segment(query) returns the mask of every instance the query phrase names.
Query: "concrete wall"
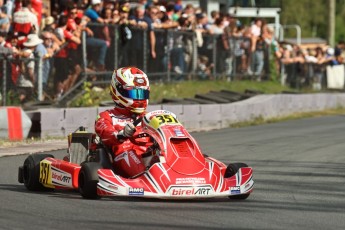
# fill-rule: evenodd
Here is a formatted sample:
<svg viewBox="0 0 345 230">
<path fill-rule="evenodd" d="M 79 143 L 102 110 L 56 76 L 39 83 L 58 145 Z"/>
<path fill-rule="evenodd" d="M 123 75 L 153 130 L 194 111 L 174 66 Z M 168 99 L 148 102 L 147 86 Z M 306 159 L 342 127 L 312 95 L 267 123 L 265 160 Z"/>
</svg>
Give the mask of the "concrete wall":
<svg viewBox="0 0 345 230">
<path fill-rule="evenodd" d="M 179 119 L 189 131 L 195 131 L 215 129 L 229 127 L 230 124 L 252 120 L 259 117 L 266 118 L 270 118 L 284 116 L 298 112 L 320 111 L 326 109 L 341 107 L 345 107 L 345 94 L 338 93 L 332 94 L 292 94 L 260 95 L 241 101 L 229 104 L 187 105 L 171 105 L 167 104 L 159 105 L 149 105 L 148 111 L 163 109 L 171 111 L 177 115 Z M 96 116 L 100 112 L 110 108 L 104 107 L 94 108 L 77 108 L 55 109 L 40 109 L 36 112 L 40 113 L 41 125 L 41 137 L 62 137 L 67 135 L 75 130 L 80 126 L 88 127 L 88 131 L 93 132 L 93 127 Z"/>
</svg>

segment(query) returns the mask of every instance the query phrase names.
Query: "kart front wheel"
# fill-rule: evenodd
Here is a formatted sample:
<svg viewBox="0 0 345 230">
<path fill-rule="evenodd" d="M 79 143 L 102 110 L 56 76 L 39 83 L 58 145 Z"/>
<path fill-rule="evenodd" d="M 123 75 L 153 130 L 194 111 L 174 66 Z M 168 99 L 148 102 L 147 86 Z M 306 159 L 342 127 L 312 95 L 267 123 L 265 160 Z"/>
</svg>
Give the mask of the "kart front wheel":
<svg viewBox="0 0 345 230">
<path fill-rule="evenodd" d="M 229 164 L 225 172 L 224 177 L 227 178 L 228 178 L 235 175 L 238 171 L 241 168 L 248 167 L 248 165 L 244 163 L 231 163 L 233 164 Z M 243 200 L 248 198 L 250 194 L 251 193 L 246 193 L 248 194 L 244 194 L 229 196 L 230 199 L 239 200 Z"/>
<path fill-rule="evenodd" d="M 79 173 L 78 182 L 79 191 L 83 198 L 88 199 L 95 199 L 99 198 L 97 194 L 97 184 L 99 180 L 97 171 L 101 168 L 101 165 L 97 162 L 85 162 L 81 164 L 81 168 Z"/>
<path fill-rule="evenodd" d="M 50 190 L 50 189 L 45 187 L 39 182 L 40 172 L 40 162 L 44 159 L 48 157 L 54 158 L 54 156 L 50 154 L 32 154 L 34 155 L 29 155 L 25 160 L 22 169 L 22 180 L 26 188 L 31 191 L 35 191 Z"/>
</svg>

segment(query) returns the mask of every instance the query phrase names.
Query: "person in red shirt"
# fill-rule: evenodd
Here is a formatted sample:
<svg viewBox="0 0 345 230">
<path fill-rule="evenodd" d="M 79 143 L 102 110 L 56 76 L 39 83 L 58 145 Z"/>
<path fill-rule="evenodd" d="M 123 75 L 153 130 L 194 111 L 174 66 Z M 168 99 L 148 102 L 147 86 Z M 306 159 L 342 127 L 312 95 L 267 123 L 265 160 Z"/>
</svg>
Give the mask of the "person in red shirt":
<svg viewBox="0 0 345 230">
<path fill-rule="evenodd" d="M 13 15 L 13 30 L 21 35 L 26 36 L 31 33 L 35 33 L 38 34 L 39 30 L 38 18 L 37 17 L 30 9 L 31 4 L 29 0 L 18 0 L 17 2 L 21 3 L 21 8 L 18 9 Z"/>
<path fill-rule="evenodd" d="M 63 44 L 62 46 L 63 48 L 55 55 L 54 62 L 56 72 L 55 73 L 54 84 L 57 88 L 56 87 L 57 93 L 57 97 L 61 96 L 68 88 L 69 81 L 68 77 L 70 74 L 70 70 L 74 67 L 70 67 L 71 62 L 69 60 L 69 49 L 68 44 Z M 61 15 L 58 21 L 57 28 L 55 29 L 55 33 L 60 41 L 63 43 L 71 43 L 72 42 L 78 44 L 82 43 L 79 37 L 70 32 L 67 28 L 68 16 Z M 61 68 L 62 65 L 65 68 Z"/>
<path fill-rule="evenodd" d="M 42 11 L 43 5 L 42 0 L 31 0 L 31 4 L 32 8 L 33 9 L 35 14 L 36 14 L 38 22 L 38 26 L 39 25 L 41 24 L 42 16 Z"/>
<path fill-rule="evenodd" d="M 130 139 L 132 138 L 135 133 L 140 133 L 141 129 L 140 123 L 136 128 L 133 124 L 134 120 L 145 115 L 149 99 L 149 94 L 150 90 L 148 77 L 143 71 L 135 67 L 125 67 L 117 69 L 113 72 L 110 89 L 112 98 L 115 104 L 114 108 L 100 113 L 97 118 L 95 124 L 95 129 L 96 133 L 100 138 L 103 144 L 112 150 L 112 163 L 114 167 L 121 176 L 132 177 L 139 175 L 145 171 L 145 165 L 141 156 L 142 153 L 146 152 L 148 146 L 139 146 L 132 143 Z"/>
</svg>

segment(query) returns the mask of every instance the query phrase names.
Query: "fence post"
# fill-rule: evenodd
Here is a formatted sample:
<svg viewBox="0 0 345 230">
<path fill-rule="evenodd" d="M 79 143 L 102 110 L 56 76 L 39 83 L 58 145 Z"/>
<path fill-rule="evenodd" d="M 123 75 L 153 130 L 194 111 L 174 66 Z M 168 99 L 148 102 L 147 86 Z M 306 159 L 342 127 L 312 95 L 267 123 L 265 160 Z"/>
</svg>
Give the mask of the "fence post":
<svg viewBox="0 0 345 230">
<path fill-rule="evenodd" d="M 170 82 L 171 80 L 171 49 L 172 51 L 171 43 L 170 39 L 172 39 L 171 36 L 171 30 L 168 30 L 167 34 L 166 32 L 167 37 L 166 42 L 167 40 L 167 51 L 166 49 L 167 54 L 166 54 L 167 56 L 166 63 L 167 67 L 166 65 L 167 75 L 167 81 Z"/>
<path fill-rule="evenodd" d="M 212 61 L 214 66 L 213 69 L 213 76 L 217 79 L 217 52 L 216 36 L 217 35 L 209 35 L 212 36 L 213 51 L 212 54 Z M 208 48 L 207 46 L 206 49 Z"/>
<path fill-rule="evenodd" d="M 40 101 L 43 101 L 43 81 L 42 77 L 43 69 L 42 71 L 43 65 L 43 59 L 44 58 L 40 57 L 38 59 L 38 98 L 36 98 Z"/>
<path fill-rule="evenodd" d="M 234 80 L 236 78 L 237 70 L 237 65 L 238 65 L 236 56 L 234 51 L 237 41 L 238 38 L 229 38 L 230 54 L 232 59 L 231 66 L 231 74 L 233 77 Z M 251 69 L 251 62 L 250 60 L 250 65 L 247 67 Z M 240 78 L 243 78 L 243 76 L 240 76 Z M 248 60 L 250 59 L 248 58 L 247 58 Z"/>
<path fill-rule="evenodd" d="M 86 33 L 84 30 L 82 33 L 82 54 L 83 68 L 84 76 L 87 77 L 87 55 L 86 40 Z"/>
<path fill-rule="evenodd" d="M 117 38 L 119 38 L 118 26 L 117 25 L 113 25 L 114 27 L 114 42 L 113 40 L 114 44 L 114 68 L 112 69 L 117 69 L 119 64 L 118 61 L 118 56 L 119 58 L 118 52 L 119 54 L 118 49 L 118 41 L 121 40 Z"/>
<path fill-rule="evenodd" d="M 198 62 L 198 50 L 196 34 L 197 33 L 193 32 L 193 36 L 192 40 L 193 44 L 193 48 L 192 63 L 192 72 L 195 80 L 196 79 L 197 79 L 196 73 Z"/>
<path fill-rule="evenodd" d="M 147 29 L 144 29 L 142 30 L 143 34 L 143 70 L 146 74 L 147 70 L 147 55 L 150 55 L 150 52 L 148 52 L 148 47 L 147 43 L 148 43 L 147 33 Z"/>
<path fill-rule="evenodd" d="M 286 85 L 286 81 L 285 64 L 281 62 L 280 65 L 280 69 L 281 67 L 280 72 L 281 74 L 280 79 L 281 85 L 284 86 Z"/>
<path fill-rule="evenodd" d="M 7 102 L 7 87 L 6 85 L 7 81 L 6 83 L 7 77 L 7 59 L 3 59 L 3 82 L 2 103 L 3 106 L 6 106 Z"/>
</svg>

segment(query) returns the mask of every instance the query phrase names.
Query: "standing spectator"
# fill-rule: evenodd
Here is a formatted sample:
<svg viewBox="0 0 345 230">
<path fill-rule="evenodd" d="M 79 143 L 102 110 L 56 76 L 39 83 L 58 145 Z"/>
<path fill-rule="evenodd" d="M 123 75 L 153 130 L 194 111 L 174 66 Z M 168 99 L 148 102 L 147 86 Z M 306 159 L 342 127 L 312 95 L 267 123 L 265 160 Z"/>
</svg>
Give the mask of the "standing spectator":
<svg viewBox="0 0 345 230">
<path fill-rule="evenodd" d="M 37 81 L 35 73 L 35 60 L 31 60 L 34 58 L 34 52 L 37 46 L 43 42 L 36 34 L 31 34 L 30 36 L 29 34 L 27 41 L 23 43 L 24 47 L 25 47 L 22 53 L 21 52 L 21 57 L 22 57 L 26 58 L 21 61 L 20 71 L 20 75 L 18 79 L 17 85 L 18 89 L 20 102 L 23 103 L 31 99 L 33 92 L 34 87 Z"/>
<path fill-rule="evenodd" d="M 210 25 L 211 24 L 215 23 L 215 21 L 219 16 L 220 18 L 220 14 L 219 11 L 214 10 L 212 11 L 211 11 L 210 15 L 211 17 L 209 21 Z"/>
<path fill-rule="evenodd" d="M 313 65 L 313 78 L 311 79 L 307 79 L 312 81 L 313 89 L 316 90 L 321 90 L 322 87 L 323 75 L 325 71 L 325 67 L 323 64 L 328 62 L 331 61 L 332 57 L 334 53 L 334 49 L 328 49 L 327 56 L 328 54 L 330 58 L 326 58 L 326 56 L 323 51 L 321 47 L 316 47 L 315 52 L 316 50 L 315 57 L 317 62 Z"/>
<path fill-rule="evenodd" d="M 22 52 L 22 57 L 31 59 L 36 57 L 35 56 L 35 51 L 40 44 L 40 48 L 37 49 L 41 51 L 42 52 L 46 52 L 46 51 L 43 45 L 42 46 L 43 40 L 39 38 L 37 34 L 30 34 L 27 36 L 27 40 L 23 43 L 24 47 L 23 54 Z M 35 74 L 35 61 L 33 60 L 25 60 L 22 62 L 27 63 L 26 68 L 26 70 L 24 76 L 28 78 L 33 84 L 37 84 L 37 77 Z M 45 55 L 46 53 L 42 54 Z"/>
<path fill-rule="evenodd" d="M 63 44 L 64 48 L 60 49 L 60 51 L 56 54 L 54 62 L 55 68 L 55 74 L 54 85 L 56 86 L 57 96 L 58 97 L 60 97 L 67 89 L 67 80 L 70 73 L 69 70 L 72 68 L 68 67 L 71 65 L 70 64 L 68 57 L 68 53 L 69 49 L 68 50 L 67 44 Z M 78 44 L 82 43 L 81 42 L 79 37 L 72 34 L 67 28 L 67 23 L 68 19 L 67 16 L 60 16 L 55 32 L 62 43 L 63 42 L 68 42 L 72 41 Z M 65 68 L 60 68 L 63 67 Z"/>
<path fill-rule="evenodd" d="M 102 1 L 100 0 L 91 0 L 91 7 L 89 8 L 85 11 L 85 15 L 93 22 L 97 22 L 103 24 L 107 22 L 107 21 L 100 16 L 99 13 L 102 7 Z"/>
<path fill-rule="evenodd" d="M 32 39 L 35 40 L 40 41 L 34 49 L 33 52 L 35 58 L 43 59 L 42 60 L 42 85 L 44 90 L 47 90 L 48 76 L 49 78 L 50 68 L 51 68 L 49 60 L 47 58 L 48 52 L 44 45 L 43 44 L 43 40 L 42 40 L 35 34 L 30 34 L 29 36 L 28 34 L 28 39 Z M 37 65 L 35 70 L 37 74 L 39 66 Z"/>
<path fill-rule="evenodd" d="M 222 38 L 223 38 L 223 34 L 225 26 L 225 18 L 223 17 L 217 17 L 215 20 L 214 24 L 210 25 L 210 29 L 213 33 L 213 34 L 216 38 L 216 47 L 213 47 L 213 49 L 216 48 L 217 56 L 216 65 L 215 65 L 217 73 L 224 73 L 225 71 L 225 62 L 227 55 L 228 52 L 225 49 Z"/>
<path fill-rule="evenodd" d="M 145 10 L 144 5 L 138 5 L 135 9 L 135 14 L 129 17 L 129 19 L 134 21 L 133 25 L 134 25 L 132 44 L 131 48 L 129 51 L 129 56 L 131 59 L 131 64 L 138 67 L 139 68 L 143 68 L 143 55 L 147 54 L 142 54 L 142 55 L 138 54 L 138 50 L 142 50 L 143 46 L 144 48 L 143 41 L 143 34 L 147 28 L 149 47 L 149 52 L 150 58 L 155 59 L 156 57 L 156 39 L 155 34 L 153 30 L 152 24 L 152 20 L 146 16 L 145 15 Z"/>
<path fill-rule="evenodd" d="M 202 55 L 204 55 L 208 57 L 210 61 L 212 59 L 213 39 L 213 37 L 209 35 L 212 34 L 212 29 L 211 31 L 210 26 L 208 23 L 208 19 L 206 14 L 201 12 L 196 14 L 196 26 L 195 30 L 197 34 L 199 33 L 200 35 L 198 36 L 202 36 L 202 43 L 200 44 L 198 44 L 198 52 Z"/>
<path fill-rule="evenodd" d="M 6 11 L 3 11 L 3 8 L 4 4 L 3 0 L 0 0 L 0 32 L 7 32 L 9 31 L 10 23 L 10 19 Z"/>
<path fill-rule="evenodd" d="M 120 19 L 120 13 L 118 9 L 114 9 L 112 12 L 112 23 L 114 24 L 118 24 Z"/>
<path fill-rule="evenodd" d="M 178 20 L 182 15 L 183 9 L 182 5 L 178 4 L 175 4 L 174 7 L 174 14 L 172 16 L 172 20 L 174 21 L 178 21 Z"/>
<path fill-rule="evenodd" d="M 334 55 L 337 62 L 340 63 L 344 63 L 345 59 L 345 41 L 341 40 L 342 41 L 339 41 L 335 47 L 334 51 Z"/>
<path fill-rule="evenodd" d="M 115 17 L 116 14 L 118 17 L 118 10 L 112 10 L 114 9 L 108 8 L 104 8 L 102 11 L 102 18 L 104 18 L 110 25 L 115 24 L 118 22 L 118 18 Z M 116 13 L 114 16 L 113 13 L 115 11 L 116 11 Z"/>
<path fill-rule="evenodd" d="M 268 68 L 270 72 L 271 79 L 276 80 L 278 75 L 279 75 L 279 63 L 278 61 L 281 55 L 280 49 L 279 48 L 279 44 L 277 40 L 275 39 L 274 32 L 273 28 L 268 26 L 264 26 L 266 27 L 263 27 L 263 31 L 262 35 L 269 48 L 268 58 L 266 59 L 268 63 L 274 62 L 273 63 L 275 64 L 271 65 L 270 64 L 270 68 Z"/>
<path fill-rule="evenodd" d="M 6 7 L 4 7 L 4 11 L 7 15 L 7 16 L 10 20 L 11 22 L 12 18 L 14 9 L 14 4 L 15 0 L 6 0 L 6 2 L 4 6 Z"/>
<path fill-rule="evenodd" d="M 31 5 L 30 0 L 18 0 L 16 1 L 21 2 L 22 6 L 19 10 L 14 13 L 13 18 L 13 26 L 14 32 L 16 32 L 20 35 L 26 36 L 31 33 L 34 33 L 38 34 L 39 30 L 38 20 L 36 15 L 29 9 L 30 5 Z"/>
<path fill-rule="evenodd" d="M 266 45 L 265 41 L 261 35 L 256 39 L 255 46 L 255 48 L 253 62 L 253 68 L 254 74 L 257 78 L 258 81 L 262 80 L 261 79 L 261 75 L 263 70 L 264 64 L 264 57 L 266 46 Z"/>
<path fill-rule="evenodd" d="M 160 72 L 166 70 L 166 63 L 162 62 L 165 58 L 165 48 L 167 33 L 161 29 L 158 29 L 163 27 L 163 23 L 161 19 L 162 18 L 158 18 L 158 14 L 160 13 L 159 7 L 155 6 L 156 5 L 152 5 L 148 8 L 147 12 L 148 11 L 147 17 L 151 19 L 153 28 L 157 28 L 154 32 L 155 36 L 156 44 L 155 42 L 156 57 L 154 58 L 151 56 L 149 60 L 150 64 L 148 67 L 148 71 L 151 72 Z"/>
<path fill-rule="evenodd" d="M 228 75 L 228 78 L 230 81 L 230 76 L 229 76 L 232 72 L 233 68 L 233 60 L 234 44 L 233 46 L 234 41 L 233 37 L 235 29 L 236 29 L 236 23 L 233 19 L 232 21 L 232 17 L 229 16 L 225 18 L 228 20 L 227 24 L 224 28 L 223 34 L 222 35 L 222 39 L 224 50 L 224 51 L 226 54 L 226 56 L 224 62 L 224 66 L 226 75 Z"/>
<path fill-rule="evenodd" d="M 13 57 L 13 54 L 15 54 L 19 51 L 14 47 L 13 47 L 8 43 L 7 43 L 5 39 L 7 34 L 4 32 L 0 32 L 0 56 L 3 57 L 7 58 L 9 57 Z M 11 72 L 5 77 L 7 77 L 11 76 L 12 82 L 8 82 L 12 85 L 15 85 L 17 80 L 18 75 L 12 74 Z M 0 60 L 0 82 L 4 82 L 2 81 L 3 73 L 3 64 L 4 60 Z M 12 63 L 7 65 L 8 66 L 12 65 Z"/>
<path fill-rule="evenodd" d="M 101 71 L 105 70 L 105 61 L 107 50 L 110 45 L 110 38 L 108 28 L 107 26 L 101 26 L 101 31 L 103 32 L 99 32 L 99 30 L 93 30 L 93 34 L 89 33 L 86 39 L 86 44 L 88 48 L 92 51 L 91 53 L 95 52 L 98 54 L 95 61 L 96 63 L 96 70 Z M 85 16 L 87 16 L 91 22 L 103 24 L 107 23 L 108 22 L 104 19 L 99 16 L 98 12 L 100 11 L 101 7 L 101 0 L 91 0 L 91 8 L 87 9 L 85 12 Z M 99 36 L 95 37 L 94 38 L 94 34 Z"/>
<path fill-rule="evenodd" d="M 130 42 L 132 38 L 132 34 L 131 25 L 132 23 L 132 25 L 136 23 L 134 20 L 130 21 L 129 18 L 129 13 L 130 9 L 126 6 L 124 5 L 122 6 L 121 6 L 119 10 L 119 14 L 120 18 L 118 23 L 119 25 L 120 47 L 119 45 L 119 65 L 122 66 L 129 66 L 130 64 L 128 53 L 129 53 L 130 46 Z"/>
<path fill-rule="evenodd" d="M 66 83 L 66 90 L 70 89 L 75 83 L 81 72 L 81 68 L 83 59 L 81 58 L 82 54 L 81 45 L 80 47 L 81 42 L 76 42 L 72 40 L 70 40 L 68 45 L 67 45 L 69 50 L 68 54 L 69 64 L 69 74 L 68 79 Z M 81 39 L 81 29 L 78 25 L 76 21 L 78 13 L 78 9 L 77 9 L 76 5 L 72 4 L 68 6 L 67 13 L 68 18 L 67 25 L 66 29 L 76 37 L 78 37 L 80 41 Z"/>
<path fill-rule="evenodd" d="M 42 14 L 43 6 L 42 0 L 30 0 L 31 2 L 32 11 L 34 12 L 37 17 L 38 25 L 39 26 L 40 26 L 42 18 Z"/>
<path fill-rule="evenodd" d="M 43 74 L 43 82 L 46 83 L 44 90 L 48 88 L 48 83 L 49 77 L 51 74 L 52 66 L 54 66 L 54 55 L 60 48 L 60 47 L 55 41 L 53 38 L 53 34 L 51 32 L 45 31 L 42 33 L 43 44 L 47 51 L 47 53 L 44 57 L 44 59 L 48 62 L 50 67 L 48 71 L 45 73 L 48 75 Z"/>
<path fill-rule="evenodd" d="M 193 41 L 194 34 L 191 28 L 191 23 L 187 16 L 187 15 L 184 14 L 183 16 L 178 19 L 179 26 L 177 29 L 178 31 L 187 32 L 188 32 L 188 34 L 184 33 L 183 38 L 184 53 L 185 67 L 185 71 L 188 71 L 192 69 L 193 68 L 192 64 L 194 54 L 194 50 Z"/>
<path fill-rule="evenodd" d="M 105 19 L 101 17 L 99 13 L 101 12 L 102 6 L 102 1 L 100 0 L 91 0 L 91 7 L 86 10 L 84 14 L 85 14 L 85 16 L 89 18 L 90 21 L 94 23 L 96 23 L 100 24 L 92 28 L 96 38 L 100 38 L 106 41 L 108 47 L 110 44 L 110 38 L 109 33 L 108 26 L 104 25 L 108 23 L 108 19 Z"/>
</svg>

